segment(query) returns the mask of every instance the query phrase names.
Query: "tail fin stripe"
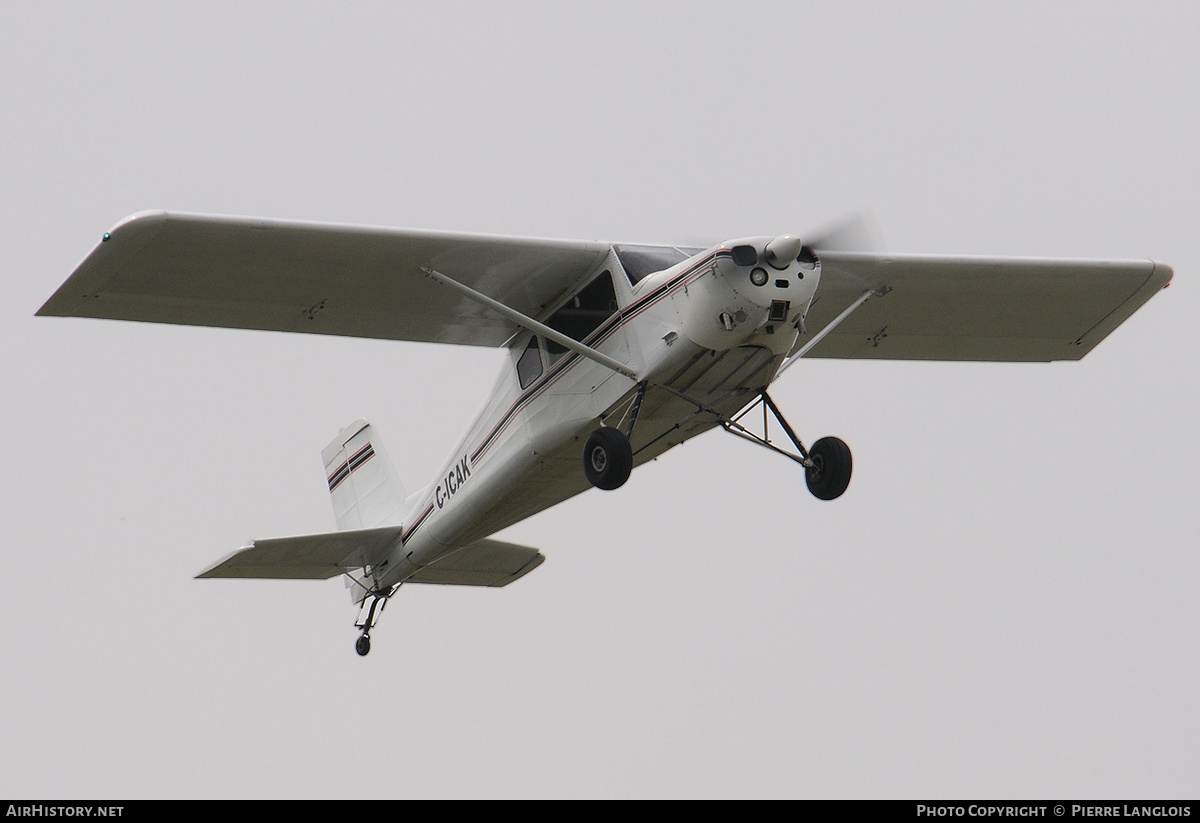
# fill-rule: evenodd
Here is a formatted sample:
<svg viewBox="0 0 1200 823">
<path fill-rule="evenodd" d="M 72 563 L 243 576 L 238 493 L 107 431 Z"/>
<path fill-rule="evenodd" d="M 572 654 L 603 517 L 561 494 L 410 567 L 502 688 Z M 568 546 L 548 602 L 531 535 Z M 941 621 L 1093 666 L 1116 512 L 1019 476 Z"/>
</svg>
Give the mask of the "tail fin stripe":
<svg viewBox="0 0 1200 823">
<path fill-rule="evenodd" d="M 348 460 L 351 473 L 355 470 L 375 454 L 371 444 L 369 442 Z"/>
<path fill-rule="evenodd" d="M 338 468 L 328 479 L 329 487 L 331 492 L 338 487 L 338 485 L 348 477 L 350 472 L 347 463 L 343 463 Z"/>
<path fill-rule="evenodd" d="M 331 493 L 339 485 L 352 473 L 361 466 L 375 454 L 372 446 L 369 442 L 346 461 L 341 464 L 328 479 L 329 486 Z"/>
<path fill-rule="evenodd" d="M 343 531 L 369 529 L 384 526 L 398 526 L 402 523 L 406 508 L 406 497 L 403 486 L 376 432 L 366 419 L 357 419 L 341 431 L 321 452 L 338 528 Z"/>
</svg>

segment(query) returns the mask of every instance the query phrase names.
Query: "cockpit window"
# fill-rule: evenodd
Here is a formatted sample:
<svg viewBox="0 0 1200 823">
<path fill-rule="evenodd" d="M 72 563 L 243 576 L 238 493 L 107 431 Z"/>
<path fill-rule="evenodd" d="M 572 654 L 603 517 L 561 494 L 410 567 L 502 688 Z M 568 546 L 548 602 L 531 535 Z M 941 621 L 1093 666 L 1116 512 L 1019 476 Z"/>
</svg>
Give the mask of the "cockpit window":
<svg viewBox="0 0 1200 823">
<path fill-rule="evenodd" d="M 543 368 L 538 345 L 538 339 L 535 335 L 529 341 L 525 350 L 517 362 L 517 372 L 520 386 L 522 390 L 526 388 L 531 384 L 542 374 Z"/>
<path fill-rule="evenodd" d="M 546 321 L 549 327 L 577 341 L 583 341 L 607 319 L 617 311 L 618 306 L 611 274 L 607 270 L 597 277 Z M 553 358 L 567 352 L 566 348 L 551 340 L 546 340 L 547 353 Z"/>
<path fill-rule="evenodd" d="M 675 247 L 643 246 L 635 245 L 618 245 L 613 247 L 626 273 L 631 284 L 635 285 L 647 276 L 670 267 L 701 251 L 701 249 L 683 249 Z"/>
</svg>

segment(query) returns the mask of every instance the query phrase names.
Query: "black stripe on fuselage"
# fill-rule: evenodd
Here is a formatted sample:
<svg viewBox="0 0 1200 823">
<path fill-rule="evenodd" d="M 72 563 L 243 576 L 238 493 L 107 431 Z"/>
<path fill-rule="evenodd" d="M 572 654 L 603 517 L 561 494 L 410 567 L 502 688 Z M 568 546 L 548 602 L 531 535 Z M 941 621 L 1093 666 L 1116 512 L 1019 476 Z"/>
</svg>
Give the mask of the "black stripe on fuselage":
<svg viewBox="0 0 1200 823">
<path fill-rule="evenodd" d="M 720 249 L 706 256 L 673 278 L 617 312 L 581 343 L 597 348 L 623 325 L 682 286 L 706 273 L 708 269 L 718 258 L 732 256 L 728 249 Z M 518 397 L 470 456 L 471 465 L 475 464 L 495 441 L 520 410 L 555 382 L 583 357 L 575 352 L 570 352 Z M 401 542 L 406 543 L 434 510 L 434 505 L 431 501 L 426 508 L 407 531 L 402 535 Z"/>
<path fill-rule="evenodd" d="M 402 533 L 401 544 L 406 543 L 412 535 L 434 510 L 434 504 L 431 502 L 417 519 L 413 523 L 406 532 Z"/>
<path fill-rule="evenodd" d="M 663 284 L 616 313 L 590 336 L 581 342 L 595 349 L 626 323 L 689 281 L 705 273 L 705 269 L 719 257 L 732 255 L 729 250 L 719 250 L 702 259 L 669 281 Z M 583 356 L 571 351 L 549 370 L 542 378 L 527 389 L 510 407 L 471 455 L 472 465 L 482 456 L 519 410 L 540 394 L 577 362 L 581 360 Z"/>
</svg>

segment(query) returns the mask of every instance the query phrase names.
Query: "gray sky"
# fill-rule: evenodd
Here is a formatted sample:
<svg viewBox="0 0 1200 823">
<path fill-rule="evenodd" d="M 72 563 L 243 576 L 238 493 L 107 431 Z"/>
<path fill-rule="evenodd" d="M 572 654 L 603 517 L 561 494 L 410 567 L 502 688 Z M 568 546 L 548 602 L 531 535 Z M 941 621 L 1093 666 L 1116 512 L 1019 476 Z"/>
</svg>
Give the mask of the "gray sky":
<svg viewBox="0 0 1200 823">
<path fill-rule="evenodd" d="M 1200 744 L 1196 497 L 1200 484 L 1196 346 L 1200 13 L 1192 3 L 845 3 L 431 3 L 425 3 L 7 3 L 0 11 L 0 233 L 5 294 L 0 325 L 7 441 L 5 573 L 0 578 L 0 797 L 1196 797 Z M 807 440 L 836 433 L 855 451 L 855 480 L 839 502 L 816 502 L 794 465 L 718 432 L 701 436 L 641 470 L 617 493 L 590 492 L 505 532 L 548 556 L 536 573 L 503 590 L 406 587 L 387 607 L 368 659 L 353 654 L 355 612 L 340 582 L 193 581 L 193 574 L 250 539 L 333 528 L 319 449 L 356 415 L 373 418 L 409 488 L 426 484 L 490 390 L 500 355 L 471 349 L 33 317 L 35 311 L 119 218 L 151 208 L 550 237 L 706 245 L 729 237 L 803 231 L 869 209 L 890 251 L 1157 258 L 1175 267 L 1176 280 L 1082 362 L 1038 366 L 815 361 L 793 368 L 772 392 Z"/>
</svg>

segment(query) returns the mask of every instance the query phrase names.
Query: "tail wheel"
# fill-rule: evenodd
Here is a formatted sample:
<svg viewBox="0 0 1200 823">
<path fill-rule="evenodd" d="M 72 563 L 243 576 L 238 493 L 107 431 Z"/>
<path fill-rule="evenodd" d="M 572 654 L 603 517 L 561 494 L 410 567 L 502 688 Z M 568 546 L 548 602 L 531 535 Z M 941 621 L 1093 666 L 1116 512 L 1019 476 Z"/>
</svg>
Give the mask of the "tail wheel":
<svg viewBox="0 0 1200 823">
<path fill-rule="evenodd" d="M 364 633 L 356 642 L 355 647 L 357 654 L 361 656 L 366 656 L 370 650 L 370 639 L 368 635 Z"/>
<path fill-rule="evenodd" d="M 832 500 L 842 495 L 848 486 L 852 471 L 852 460 L 850 450 L 846 443 L 835 437 L 827 437 L 819 440 L 808 450 L 808 456 L 813 465 L 806 469 L 806 479 L 808 487 L 812 494 L 821 500 Z"/>
<path fill-rule="evenodd" d="M 613 490 L 623 485 L 630 475 L 633 465 L 632 449 L 628 438 L 618 430 L 609 426 L 597 430 L 588 437 L 584 450 L 584 468 L 585 474 L 590 483 L 600 489 Z"/>
</svg>

